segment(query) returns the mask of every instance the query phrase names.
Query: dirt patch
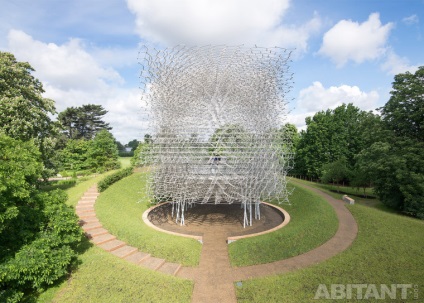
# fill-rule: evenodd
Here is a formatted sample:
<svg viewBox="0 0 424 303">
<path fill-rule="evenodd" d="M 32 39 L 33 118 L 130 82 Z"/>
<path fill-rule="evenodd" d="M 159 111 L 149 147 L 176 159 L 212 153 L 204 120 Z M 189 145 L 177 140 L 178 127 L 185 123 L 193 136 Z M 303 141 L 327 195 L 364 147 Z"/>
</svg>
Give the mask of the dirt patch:
<svg viewBox="0 0 424 303">
<path fill-rule="evenodd" d="M 205 232 L 211 232 L 215 230 L 220 231 L 225 230 L 228 237 L 233 236 L 239 236 L 262 232 L 278 226 L 284 221 L 284 214 L 275 208 L 264 204 L 260 204 L 260 220 L 253 220 L 252 226 L 243 227 L 243 221 L 244 213 L 240 204 L 197 204 L 185 211 L 185 225 L 181 226 L 180 223 L 176 223 L 172 215 L 172 209 L 171 204 L 167 203 L 152 209 L 148 215 L 148 220 L 153 224 L 162 229 L 173 232 L 191 235 L 203 236 Z"/>
</svg>

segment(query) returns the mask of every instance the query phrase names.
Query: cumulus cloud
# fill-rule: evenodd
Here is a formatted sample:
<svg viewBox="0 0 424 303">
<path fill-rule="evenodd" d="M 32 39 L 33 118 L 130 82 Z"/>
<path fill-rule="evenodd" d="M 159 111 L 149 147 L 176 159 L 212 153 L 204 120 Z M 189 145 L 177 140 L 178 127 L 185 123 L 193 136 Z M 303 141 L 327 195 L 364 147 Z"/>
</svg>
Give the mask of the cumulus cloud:
<svg viewBox="0 0 424 303">
<path fill-rule="evenodd" d="M 410 65 L 409 60 L 405 57 L 401 57 L 397 55 L 394 51 L 389 51 L 385 61 L 381 66 L 382 70 L 386 72 L 391 75 L 395 75 L 400 73 L 404 73 L 407 71 L 413 73 L 417 70 L 420 65 Z"/>
<path fill-rule="evenodd" d="M 45 43 L 35 40 L 30 36 L 22 31 L 11 29 L 8 35 L 8 42 L 10 51 L 14 53 L 17 58 L 23 58 L 30 63 L 36 70 L 36 76 L 42 79 L 49 85 L 64 90 L 73 90 L 77 89 L 90 90 L 98 89 L 106 86 L 108 81 L 120 82 L 124 81 L 114 69 L 101 67 L 92 56 L 85 50 L 81 40 L 75 39 L 71 39 L 66 43 L 62 45 L 58 45 L 53 43 Z"/>
<path fill-rule="evenodd" d="M 68 107 L 86 104 L 101 104 L 108 112 L 105 117 L 105 121 L 111 124 L 113 128 L 112 132 L 116 138 L 124 143 L 136 138 L 141 138 L 147 130 L 147 119 L 143 114 L 140 91 L 136 88 L 126 88 L 122 86 L 123 81 L 118 72 L 104 62 L 108 62 L 109 50 L 94 49 L 94 55 L 88 52 L 81 41 L 77 39 L 72 39 L 61 45 L 50 43 L 45 43 L 36 40 L 22 31 L 12 30 L 9 34 L 9 50 L 15 54 L 18 61 L 28 61 L 36 70 L 35 76 L 42 82 L 45 90 L 44 96 L 56 100 L 56 107 L 59 112 Z M 128 64 L 125 62 L 114 63 L 119 64 Z"/>
<path fill-rule="evenodd" d="M 419 19 L 417 15 L 415 14 L 412 15 L 404 18 L 403 17 L 402 22 L 406 24 L 406 25 L 410 25 L 417 24 L 419 23 Z"/>
<path fill-rule="evenodd" d="M 333 109 L 345 103 L 345 104 L 352 103 L 363 110 L 374 110 L 379 99 L 379 95 L 377 91 L 364 92 L 360 90 L 360 88 L 356 86 L 343 85 L 339 86 L 332 86 L 328 88 L 324 87 L 321 82 L 317 81 L 310 86 L 300 91 L 297 104 L 298 109 L 307 112 L 316 112 L 328 108 Z"/>
<path fill-rule="evenodd" d="M 324 35 L 322 44 L 318 53 L 323 56 L 328 57 L 340 68 L 350 60 L 356 63 L 361 63 L 368 60 L 374 60 L 384 55 L 386 51 L 386 43 L 390 32 L 394 25 L 390 22 L 382 26 L 378 13 L 374 13 L 369 16 L 368 20 L 362 23 L 354 22 L 350 20 L 341 20 L 327 32 Z"/>
<path fill-rule="evenodd" d="M 211 44 L 217 44 L 221 43 L 234 44 L 244 43 L 249 44 L 259 44 L 263 46 L 280 46 L 290 48 L 297 48 L 301 52 L 306 50 L 308 38 L 321 27 L 321 22 L 318 15 L 314 15 L 309 22 L 299 26 L 285 26 L 281 24 L 282 19 L 289 8 L 290 0 L 234 0 L 230 1 L 222 0 L 184 0 L 180 1 L 164 0 L 127 0 L 128 7 L 136 16 L 136 30 L 142 38 L 160 43 Z"/>
</svg>

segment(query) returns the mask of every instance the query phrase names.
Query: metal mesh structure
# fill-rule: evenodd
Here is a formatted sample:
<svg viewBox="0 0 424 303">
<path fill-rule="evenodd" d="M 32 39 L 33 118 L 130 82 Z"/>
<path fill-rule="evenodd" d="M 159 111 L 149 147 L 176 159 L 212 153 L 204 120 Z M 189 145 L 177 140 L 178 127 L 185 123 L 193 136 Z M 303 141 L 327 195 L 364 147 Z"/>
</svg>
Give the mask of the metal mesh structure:
<svg viewBox="0 0 424 303">
<path fill-rule="evenodd" d="M 176 46 L 162 50 L 150 49 L 144 46 L 140 52 L 142 97 L 148 106 L 152 142 L 145 159 L 152 172 L 148 185 L 150 193 L 156 202 L 165 201 L 172 203 L 172 214 L 177 222 L 184 224 L 184 211 L 195 204 L 214 203 L 240 203 L 244 216 L 244 226 L 252 224 L 252 217 L 260 219 L 260 202 L 269 198 L 278 198 L 280 202 L 289 202 L 286 186 L 286 175 L 291 166 L 290 144 L 280 128 L 285 114 L 285 97 L 290 88 L 292 76 L 287 69 L 291 51 L 279 48 L 211 46 L 197 47 Z"/>
</svg>

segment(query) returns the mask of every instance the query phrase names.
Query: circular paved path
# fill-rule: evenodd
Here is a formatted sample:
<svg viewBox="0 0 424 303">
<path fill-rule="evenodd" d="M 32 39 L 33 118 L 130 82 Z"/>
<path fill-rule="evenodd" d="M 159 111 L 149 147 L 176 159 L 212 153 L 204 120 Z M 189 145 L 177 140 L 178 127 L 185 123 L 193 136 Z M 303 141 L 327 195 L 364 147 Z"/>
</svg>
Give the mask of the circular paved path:
<svg viewBox="0 0 424 303">
<path fill-rule="evenodd" d="M 181 278 L 192 279 L 195 283 L 191 302 L 200 302 L 204 303 L 211 302 L 220 302 L 224 303 L 237 302 L 234 287 L 234 282 L 264 276 L 284 273 L 319 263 L 336 255 L 348 248 L 356 238 L 358 227 L 355 220 L 342 201 L 333 198 L 329 195 L 321 191 L 306 185 L 293 181 L 298 185 L 318 194 L 327 200 L 334 209 L 339 221 L 339 226 L 335 235 L 329 240 L 320 246 L 304 254 L 271 263 L 233 268 L 230 264 L 226 240 L 228 235 L 224 227 L 216 229 L 211 232 L 205 232 L 203 236 L 203 243 L 199 266 L 195 268 L 191 267 L 182 267 L 178 264 L 166 262 L 165 260 L 153 257 L 132 247 L 110 235 L 101 225 L 95 215 L 94 208 L 95 199 L 98 195 L 95 187 L 91 188 L 83 197 L 77 205 L 76 210 L 81 219 L 81 225 L 92 242 L 118 256 L 136 264 L 165 273 L 171 274 Z"/>
</svg>

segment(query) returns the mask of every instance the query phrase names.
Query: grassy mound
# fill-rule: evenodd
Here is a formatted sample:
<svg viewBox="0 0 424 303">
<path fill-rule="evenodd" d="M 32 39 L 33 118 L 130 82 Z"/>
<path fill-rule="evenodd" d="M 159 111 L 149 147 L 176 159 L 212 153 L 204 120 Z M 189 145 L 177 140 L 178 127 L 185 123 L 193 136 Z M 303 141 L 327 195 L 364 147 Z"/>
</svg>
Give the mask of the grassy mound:
<svg viewBox="0 0 424 303">
<path fill-rule="evenodd" d="M 97 200 L 95 206 L 97 216 L 107 230 L 121 240 L 126 242 L 130 245 L 135 247 L 156 257 L 163 258 L 170 262 L 180 263 L 187 266 L 194 266 L 198 264 L 201 250 L 201 244 L 195 240 L 166 234 L 156 231 L 144 224 L 142 217 L 143 212 L 150 207 L 144 191 L 147 173 L 136 173 L 121 180 L 114 184 L 102 193 Z"/>
<path fill-rule="evenodd" d="M 338 221 L 335 213 L 333 209 L 324 199 L 317 195 L 300 187 L 293 185 L 288 185 L 296 187 L 290 199 L 292 205 L 284 205 L 283 208 L 291 215 L 291 220 L 289 224 L 281 229 L 271 233 L 256 237 L 248 238 L 236 241 L 229 245 L 229 251 L 231 262 L 233 266 L 244 266 L 271 262 L 284 259 L 304 253 L 324 243 L 334 235 L 338 227 Z"/>
<path fill-rule="evenodd" d="M 393 284 L 411 284 L 421 288 L 424 284 L 424 260 L 423 253 L 424 247 L 422 239 L 424 225 L 423 221 L 388 212 L 381 209 L 358 205 L 348 206 L 359 226 L 358 236 L 351 247 L 344 252 L 320 264 L 291 273 L 282 275 L 250 280 L 243 282 L 241 287 L 237 287 L 237 296 L 240 302 L 326 302 L 330 300 L 313 300 L 320 284 L 325 284 L 330 293 L 331 284 L 376 284 L 377 289 L 380 294 L 380 284 L 385 284 L 389 286 Z M 359 300 L 369 302 L 382 302 L 381 298 L 375 300 L 371 299 Z M 355 288 L 352 292 L 352 302 L 357 297 Z M 408 293 L 408 302 L 413 301 L 413 294 Z M 401 302 L 401 294 L 399 289 L 396 297 Z M 365 295 L 365 288 L 362 294 Z"/>
</svg>

